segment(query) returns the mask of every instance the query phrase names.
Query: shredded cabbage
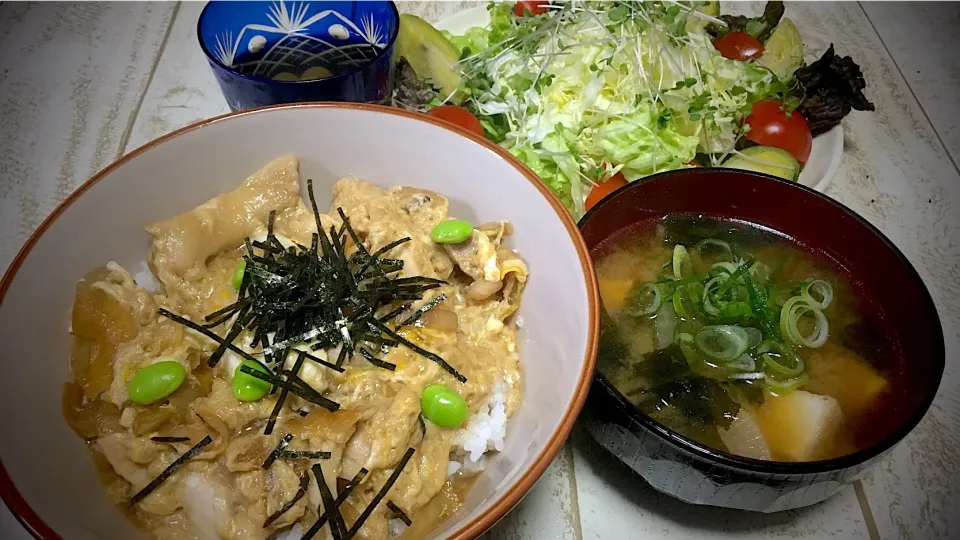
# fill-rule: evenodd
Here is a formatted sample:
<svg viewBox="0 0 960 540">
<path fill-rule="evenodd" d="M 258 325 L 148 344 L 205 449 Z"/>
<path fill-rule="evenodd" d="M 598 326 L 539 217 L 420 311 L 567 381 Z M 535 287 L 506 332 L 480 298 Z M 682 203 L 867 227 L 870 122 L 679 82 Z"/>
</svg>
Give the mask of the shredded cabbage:
<svg viewBox="0 0 960 540">
<path fill-rule="evenodd" d="M 714 48 L 704 26 L 715 20 L 698 10 L 694 2 L 571 2 L 552 6 L 548 14 L 516 18 L 509 3 L 490 3 L 490 26 L 471 29 L 461 36 L 450 36 L 451 41 L 461 53 L 462 91 L 467 98 L 466 105 L 478 115 L 488 135 L 537 172 L 577 218 L 584 212 L 584 200 L 594 183 L 620 170 L 630 182 L 654 173 L 685 167 L 700 152 L 717 165 L 731 153 L 742 134 L 740 123 L 754 101 L 783 92 L 785 87 L 772 73 L 756 64 L 725 59 Z"/>
</svg>

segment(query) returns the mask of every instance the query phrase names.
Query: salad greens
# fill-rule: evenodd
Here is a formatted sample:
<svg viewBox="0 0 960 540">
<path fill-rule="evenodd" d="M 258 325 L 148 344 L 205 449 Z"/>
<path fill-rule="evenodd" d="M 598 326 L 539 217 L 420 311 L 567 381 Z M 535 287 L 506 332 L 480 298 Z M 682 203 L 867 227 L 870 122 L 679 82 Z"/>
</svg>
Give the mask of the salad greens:
<svg viewBox="0 0 960 540">
<path fill-rule="evenodd" d="M 724 166 L 761 172 L 795 181 L 812 148 L 812 136 L 834 128 L 852 110 L 874 110 L 862 92 L 865 85 L 860 68 L 848 57 L 838 57 L 831 47 L 821 60 L 804 67 L 801 36 L 793 22 L 785 18 L 783 2 L 770 1 L 759 17 L 721 15 L 718 1 L 610 2 L 575 0 L 549 3 L 544 0 L 531 12 L 524 3 L 492 2 L 487 6 L 491 20 L 486 28 L 470 28 L 462 36 L 440 31 L 411 14 L 402 14 L 397 48 L 399 85 L 391 97 L 394 105 L 423 112 L 451 122 L 475 115 L 486 137 L 499 144 L 535 171 L 578 219 L 594 203 L 620 185 L 659 172 L 693 166 Z"/>
<path fill-rule="evenodd" d="M 714 49 L 707 26 L 724 22 L 699 10 L 700 3 L 572 2 L 550 6 L 550 11 L 543 16 L 515 17 L 510 3 L 490 3 L 490 26 L 472 29 L 462 36 L 447 36 L 461 54 L 461 97 L 479 117 L 489 138 L 503 145 L 535 171 L 557 193 L 576 217 L 584 213 L 584 198 L 594 183 L 620 171 L 629 181 L 658 172 L 681 168 L 702 152 L 715 166 L 734 153 L 741 134 L 740 123 L 754 101 L 785 94 L 788 87 L 771 72 L 752 63 L 727 59 Z"/>
</svg>

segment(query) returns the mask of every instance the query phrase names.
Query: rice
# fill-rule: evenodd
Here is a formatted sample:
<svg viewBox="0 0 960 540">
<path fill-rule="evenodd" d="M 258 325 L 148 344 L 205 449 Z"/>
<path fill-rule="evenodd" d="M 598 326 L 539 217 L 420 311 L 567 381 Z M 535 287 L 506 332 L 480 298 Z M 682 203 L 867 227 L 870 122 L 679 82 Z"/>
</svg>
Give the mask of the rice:
<svg viewBox="0 0 960 540">
<path fill-rule="evenodd" d="M 470 417 L 465 427 L 460 430 L 457 435 L 457 445 L 452 453 L 447 469 L 448 475 L 452 475 L 461 470 L 466 473 L 474 473 L 484 470 L 484 454 L 492 450 L 503 451 L 507 423 L 506 404 L 507 395 L 504 381 L 499 381 L 495 386 L 487 403 L 482 406 L 479 411 Z"/>
</svg>

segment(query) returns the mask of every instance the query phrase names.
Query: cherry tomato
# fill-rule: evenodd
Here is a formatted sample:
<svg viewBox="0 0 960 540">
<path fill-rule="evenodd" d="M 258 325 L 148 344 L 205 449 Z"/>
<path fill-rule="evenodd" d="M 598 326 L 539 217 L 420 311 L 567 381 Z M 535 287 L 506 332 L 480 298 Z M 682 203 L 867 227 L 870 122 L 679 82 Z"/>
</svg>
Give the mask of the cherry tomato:
<svg viewBox="0 0 960 540">
<path fill-rule="evenodd" d="M 774 100 L 764 100 L 753 104 L 750 115 L 743 122 L 751 127 L 745 135 L 746 139 L 761 145 L 780 148 L 788 152 L 802 164 L 806 163 L 812 148 L 812 134 L 805 120 L 799 112 L 793 111 L 789 115 L 782 110 L 782 103 Z"/>
<path fill-rule="evenodd" d="M 715 48 L 720 52 L 723 57 L 735 60 L 744 61 L 758 57 L 762 55 L 764 51 L 763 45 L 754 37 L 744 32 L 731 32 L 717 38 L 714 42 Z"/>
<path fill-rule="evenodd" d="M 547 6 L 549 2 L 539 1 L 535 1 L 524 0 L 516 3 L 514 7 L 514 14 L 518 17 L 524 17 L 528 11 L 532 15 L 541 15 L 547 13 L 548 9 Z"/>
<path fill-rule="evenodd" d="M 479 120 L 469 111 L 461 107 L 453 105 L 441 105 L 428 110 L 426 114 L 453 124 L 466 130 L 481 136 L 485 136 L 483 128 Z"/>
<path fill-rule="evenodd" d="M 621 187 L 627 185 L 627 181 L 622 174 L 619 172 L 606 180 L 595 184 L 591 189 L 585 201 L 585 211 L 591 208 L 612 192 Z"/>
</svg>

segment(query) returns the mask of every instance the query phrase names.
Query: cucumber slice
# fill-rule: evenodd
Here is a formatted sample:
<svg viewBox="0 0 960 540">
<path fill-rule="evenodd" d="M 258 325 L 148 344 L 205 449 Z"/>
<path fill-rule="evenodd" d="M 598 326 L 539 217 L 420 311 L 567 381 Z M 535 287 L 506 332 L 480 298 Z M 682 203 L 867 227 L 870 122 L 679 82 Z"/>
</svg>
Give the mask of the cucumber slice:
<svg viewBox="0 0 960 540">
<path fill-rule="evenodd" d="M 756 146 L 743 149 L 741 155 L 730 156 L 720 167 L 745 170 L 763 173 L 796 182 L 800 171 L 800 166 L 797 160 L 790 154 L 784 150 L 778 148 L 766 146 Z"/>
<path fill-rule="evenodd" d="M 395 53 L 407 61 L 419 77 L 430 82 L 445 98 L 456 91 L 461 81 L 461 75 L 458 64 L 459 54 L 455 47 L 435 28 L 431 24 L 419 17 L 406 13 L 400 15 L 400 24 Z M 459 102 L 456 95 L 450 101 Z"/>
<path fill-rule="evenodd" d="M 784 18 L 773 31 L 764 45 L 764 52 L 755 62 L 759 65 L 771 71 L 781 80 L 792 78 L 794 72 L 803 65 L 803 52 L 801 36 L 795 24 L 789 18 Z"/>
</svg>

